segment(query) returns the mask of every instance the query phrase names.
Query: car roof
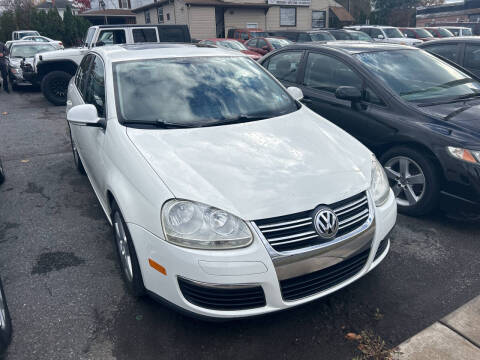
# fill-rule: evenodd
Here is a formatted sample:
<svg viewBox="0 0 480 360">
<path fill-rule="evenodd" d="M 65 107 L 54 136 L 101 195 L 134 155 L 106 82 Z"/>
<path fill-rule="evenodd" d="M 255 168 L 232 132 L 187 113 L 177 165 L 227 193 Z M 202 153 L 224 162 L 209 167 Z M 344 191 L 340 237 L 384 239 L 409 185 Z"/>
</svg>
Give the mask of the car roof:
<svg viewBox="0 0 480 360">
<path fill-rule="evenodd" d="M 240 52 L 236 51 L 214 46 L 199 44 L 175 43 L 145 43 L 141 44 L 128 44 L 96 47 L 93 51 L 98 53 L 113 62 L 122 61 L 148 59 L 165 58 L 186 57 L 219 56 L 226 57 L 245 56 Z"/>
<path fill-rule="evenodd" d="M 432 44 L 443 43 L 452 43 L 461 42 L 476 43 L 480 43 L 480 37 L 476 36 L 463 36 L 459 37 L 451 37 L 432 40 L 425 43 L 419 45 L 420 47 Z"/>
<path fill-rule="evenodd" d="M 374 43 L 363 41 L 325 41 L 320 42 L 315 42 L 301 43 L 289 45 L 281 49 L 291 49 L 295 48 L 310 49 L 318 49 L 325 48 L 339 51 L 348 54 L 354 54 L 370 52 L 383 51 L 389 51 L 407 49 L 417 49 L 416 47 L 412 47 L 403 45 L 388 43 Z"/>
<path fill-rule="evenodd" d="M 47 43 L 43 43 L 43 44 L 33 41 L 29 40 L 13 40 L 15 41 L 11 41 L 12 45 L 33 45 L 31 44 L 40 45 L 48 45 Z"/>
</svg>

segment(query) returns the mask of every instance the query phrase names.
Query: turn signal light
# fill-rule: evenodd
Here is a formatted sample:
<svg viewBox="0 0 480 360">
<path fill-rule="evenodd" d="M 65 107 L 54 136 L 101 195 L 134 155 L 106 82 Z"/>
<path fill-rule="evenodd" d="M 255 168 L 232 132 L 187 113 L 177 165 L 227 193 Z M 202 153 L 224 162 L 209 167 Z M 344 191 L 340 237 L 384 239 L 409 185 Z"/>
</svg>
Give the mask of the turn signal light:
<svg viewBox="0 0 480 360">
<path fill-rule="evenodd" d="M 153 260 L 151 259 L 149 259 L 149 264 L 150 266 L 164 275 L 167 275 L 166 269 L 164 267 Z"/>
</svg>

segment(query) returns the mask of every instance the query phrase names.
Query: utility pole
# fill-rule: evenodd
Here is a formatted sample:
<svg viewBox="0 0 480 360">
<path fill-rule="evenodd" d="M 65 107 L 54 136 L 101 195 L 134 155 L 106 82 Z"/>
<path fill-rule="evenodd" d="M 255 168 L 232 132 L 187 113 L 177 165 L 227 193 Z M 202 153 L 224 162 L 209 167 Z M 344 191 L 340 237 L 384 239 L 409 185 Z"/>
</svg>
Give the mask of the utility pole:
<svg viewBox="0 0 480 360">
<path fill-rule="evenodd" d="M 108 24 L 106 13 L 106 4 L 104 0 L 100 0 L 99 3 L 100 7 L 103 9 L 104 13 L 104 23 L 105 25 Z"/>
</svg>

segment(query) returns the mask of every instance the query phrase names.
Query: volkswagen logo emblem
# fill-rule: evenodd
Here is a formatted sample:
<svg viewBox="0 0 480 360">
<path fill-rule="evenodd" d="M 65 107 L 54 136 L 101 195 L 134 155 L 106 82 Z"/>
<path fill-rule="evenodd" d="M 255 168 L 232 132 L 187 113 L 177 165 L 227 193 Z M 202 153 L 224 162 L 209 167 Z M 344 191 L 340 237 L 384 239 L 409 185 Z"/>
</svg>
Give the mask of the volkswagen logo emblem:
<svg viewBox="0 0 480 360">
<path fill-rule="evenodd" d="M 335 237 L 337 233 L 339 225 L 338 219 L 336 214 L 330 208 L 326 207 L 322 207 L 317 210 L 314 216 L 314 226 L 316 231 L 321 238 L 326 239 L 330 239 Z"/>
</svg>

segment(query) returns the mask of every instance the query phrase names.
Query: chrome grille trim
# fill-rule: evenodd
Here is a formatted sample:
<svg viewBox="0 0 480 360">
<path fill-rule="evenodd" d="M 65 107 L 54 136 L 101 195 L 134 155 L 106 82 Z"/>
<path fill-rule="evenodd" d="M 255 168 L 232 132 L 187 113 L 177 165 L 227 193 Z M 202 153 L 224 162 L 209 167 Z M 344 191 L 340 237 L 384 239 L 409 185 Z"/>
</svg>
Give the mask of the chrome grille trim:
<svg viewBox="0 0 480 360">
<path fill-rule="evenodd" d="M 373 219 L 373 212 L 374 206 L 367 192 L 365 191 L 328 206 L 335 212 L 339 220 L 339 227 L 337 235 L 334 239 L 326 240 L 319 237 L 314 227 L 313 220 L 315 209 L 310 210 L 288 215 L 253 221 L 252 224 L 263 237 L 268 250 L 274 254 L 293 254 L 306 251 L 321 244 L 328 244 L 341 239 L 347 239 L 352 236 L 356 231 L 369 225 Z"/>
</svg>

